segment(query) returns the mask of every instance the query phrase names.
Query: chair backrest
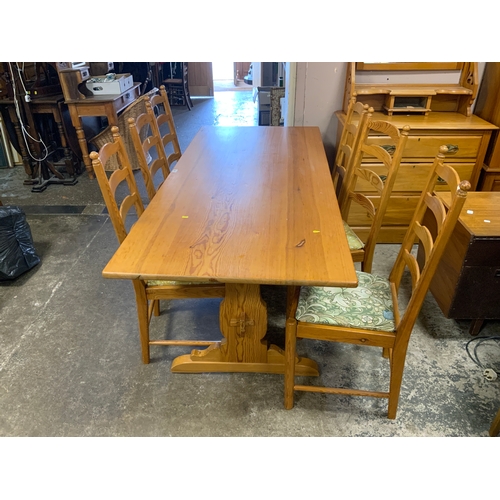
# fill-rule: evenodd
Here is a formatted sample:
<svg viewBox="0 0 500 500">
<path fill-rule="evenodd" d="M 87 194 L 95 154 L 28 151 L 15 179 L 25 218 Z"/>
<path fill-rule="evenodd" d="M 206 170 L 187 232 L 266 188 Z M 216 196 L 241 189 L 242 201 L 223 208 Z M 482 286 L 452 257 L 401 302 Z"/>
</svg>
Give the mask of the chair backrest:
<svg viewBox="0 0 500 500">
<path fill-rule="evenodd" d="M 150 99 L 151 106 L 158 125 L 163 144 L 167 157 L 170 168 L 174 162 L 179 160 L 182 154 L 169 101 L 167 93 L 164 84 L 160 88 L 160 94 L 152 96 Z"/>
<path fill-rule="evenodd" d="M 386 121 L 376 120 L 368 121 L 362 132 L 359 143 L 344 181 L 345 187 L 345 195 L 342 200 L 339 200 L 341 213 L 346 222 L 353 201 L 367 210 L 372 223 L 364 247 L 364 268 L 369 273 L 378 235 L 388 205 L 408 138 L 410 127 L 404 126 L 401 132 L 396 126 Z M 370 191 L 379 196 L 378 206 L 376 209 L 370 198 L 359 191 L 359 182 L 369 186 Z M 387 136 L 387 144 L 383 146 L 370 143 L 369 135 L 371 131 Z M 366 156 L 374 158 L 374 162 L 383 164 L 377 168 L 377 173 L 361 161 Z"/>
<path fill-rule="evenodd" d="M 149 199 L 153 198 L 157 190 L 168 176 L 170 171 L 167 159 L 154 115 L 146 111 L 135 119 L 129 117 L 128 124 L 132 140 L 144 180 Z M 155 185 L 155 180 L 156 174 L 160 170 L 162 174 L 162 180 Z M 146 102 L 146 108 L 151 105 Z"/>
<path fill-rule="evenodd" d="M 397 334 L 395 347 L 406 349 L 411 332 L 434 274 L 459 217 L 468 192 L 471 187 L 469 181 L 461 181 L 457 173 L 450 165 L 444 164 L 446 146 L 442 146 L 432 166 L 425 189 L 423 190 L 413 217 L 405 236 L 389 278 L 392 286 L 397 295 L 405 268 L 409 269 L 412 280 L 412 292 L 403 315 L 400 319 L 398 304 L 394 304 L 395 321 Z M 441 200 L 433 193 L 438 177 L 446 182 L 452 194 L 450 206 L 447 210 Z M 416 241 L 419 246 L 417 256 L 411 251 Z"/>
<path fill-rule="evenodd" d="M 149 101 L 150 97 L 158 92 L 158 88 L 154 88 L 145 94 L 140 96 L 123 110 L 118 117 L 118 121 L 117 126 L 119 127 L 121 135 L 125 144 L 132 169 L 136 170 L 140 168 L 134 147 L 131 140 L 128 125 L 128 118 L 135 118 L 146 111 L 145 103 Z M 89 141 L 95 145 L 99 149 L 105 144 L 112 141 L 112 126 L 109 126 Z M 106 170 L 112 170 L 119 168 L 113 157 L 106 166 Z"/>
<path fill-rule="evenodd" d="M 346 173 L 349 167 L 352 156 L 352 152 L 356 150 L 360 137 L 364 132 L 366 124 L 374 111 L 374 109 L 356 100 L 354 96 L 350 100 L 345 122 L 339 142 L 336 154 L 335 162 L 332 171 L 332 177 L 334 185 L 339 202 L 343 196 L 345 189 L 345 185 Z"/>
<path fill-rule="evenodd" d="M 112 134 L 113 142 L 107 143 L 100 148 L 99 152 L 91 152 L 90 156 L 95 174 L 97 179 L 114 228 L 120 245 L 128 234 L 126 222 L 127 215 L 132 207 L 135 207 L 137 217 L 140 217 L 144 211 L 144 208 L 125 147 L 122 137 L 120 136 L 118 127 L 114 126 L 111 128 Z M 118 165 L 117 169 L 113 170 L 108 179 L 105 166 L 113 157 Z"/>
</svg>

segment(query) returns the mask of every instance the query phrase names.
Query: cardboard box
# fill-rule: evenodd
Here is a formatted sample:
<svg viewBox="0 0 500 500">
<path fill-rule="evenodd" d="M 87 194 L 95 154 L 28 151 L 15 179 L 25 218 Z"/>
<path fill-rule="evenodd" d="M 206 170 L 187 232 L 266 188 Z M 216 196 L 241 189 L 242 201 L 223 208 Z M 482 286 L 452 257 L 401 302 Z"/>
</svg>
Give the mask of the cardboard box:
<svg viewBox="0 0 500 500">
<path fill-rule="evenodd" d="M 121 94 L 129 89 L 133 86 L 133 78 L 131 74 L 117 74 L 115 80 L 105 81 L 107 75 L 94 76 L 87 81 L 86 84 L 87 89 L 91 91 L 95 95 L 117 95 Z M 96 79 L 101 81 L 92 81 Z"/>
</svg>

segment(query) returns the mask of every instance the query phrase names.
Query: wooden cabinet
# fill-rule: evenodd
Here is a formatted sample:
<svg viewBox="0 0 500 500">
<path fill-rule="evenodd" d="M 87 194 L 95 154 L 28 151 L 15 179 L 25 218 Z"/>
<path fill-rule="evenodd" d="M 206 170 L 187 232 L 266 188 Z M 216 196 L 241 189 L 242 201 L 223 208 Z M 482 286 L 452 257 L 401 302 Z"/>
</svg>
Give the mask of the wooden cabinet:
<svg viewBox="0 0 500 500">
<path fill-rule="evenodd" d="M 359 101 L 374 107 L 373 120 L 386 120 L 401 129 L 406 125 L 410 126 L 410 134 L 393 191 L 379 235 L 378 242 L 389 243 L 401 242 L 412 216 L 432 163 L 441 146 L 446 145 L 448 149 L 446 161 L 453 165 L 462 180 L 466 179 L 471 182 L 472 190 L 476 189 L 492 132 L 498 129 L 497 126 L 469 112 L 470 104 L 474 101 L 477 85 L 472 84 L 467 87 L 459 85 L 465 79 L 461 76 L 457 85 L 438 86 L 401 84 L 391 87 L 387 84 L 356 84 L 356 63 L 349 63 L 346 87 L 346 96 L 356 95 Z M 401 95 L 404 91 L 408 94 L 429 93 L 432 86 L 435 93 L 433 99 L 425 104 L 425 109 L 417 109 L 413 106 L 410 110 L 387 113 L 387 95 Z M 346 221 L 362 240 L 366 239 L 370 225 L 366 211 L 353 207 Z M 378 203 L 378 199 L 366 182 L 359 181 L 356 189 L 370 197 L 376 207 Z M 340 125 L 337 130 L 337 145 L 340 138 L 346 115 L 344 109 L 335 113 Z M 369 138 L 373 143 L 381 145 L 391 152 L 391 147 L 386 138 L 373 135 Z M 362 162 L 375 170 L 383 168 L 366 155 Z M 464 70 L 471 71 L 471 66 L 477 70 L 477 63 L 453 63 L 461 66 L 463 75 Z M 436 190 L 442 189 L 438 182 Z M 470 77 L 469 81 L 474 82 L 474 77 Z"/>
<path fill-rule="evenodd" d="M 482 118 L 500 126 L 500 62 L 487 62 L 485 69 L 474 112 Z M 480 179 L 478 189 L 485 191 L 500 191 L 500 145 L 499 132 L 494 132 L 487 152 Z"/>
<path fill-rule="evenodd" d="M 476 335 L 484 319 L 496 319 L 500 318 L 500 252 L 500 193 L 484 192 L 469 192 L 459 219 L 434 276 L 430 289 L 446 318 L 463 319 L 473 319 L 470 332 Z M 440 193 L 439 195 L 448 206 L 451 198 L 450 193 Z"/>
</svg>

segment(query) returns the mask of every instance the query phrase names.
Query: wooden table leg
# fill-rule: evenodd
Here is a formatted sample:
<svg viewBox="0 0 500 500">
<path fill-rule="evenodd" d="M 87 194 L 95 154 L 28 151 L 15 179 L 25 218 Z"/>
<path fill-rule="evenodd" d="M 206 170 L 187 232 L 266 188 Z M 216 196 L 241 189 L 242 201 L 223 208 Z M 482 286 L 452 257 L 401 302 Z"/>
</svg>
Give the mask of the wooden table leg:
<svg viewBox="0 0 500 500">
<path fill-rule="evenodd" d="M 13 125 L 19 145 L 23 164 L 26 173 L 29 178 L 32 179 L 36 176 L 31 166 L 29 155 L 27 150 L 17 115 L 13 107 L 9 106 L 8 110 L 10 119 Z"/>
<path fill-rule="evenodd" d="M 79 161 L 75 163 L 76 168 L 75 170 L 73 159 L 73 154 L 70 150 L 67 142 L 63 127 L 62 121 L 62 117 L 58 106 L 53 108 L 52 113 L 57 127 L 61 145 L 64 153 L 64 159 L 66 170 L 69 175 L 73 177 L 80 173 L 80 169 L 78 165 Z"/>
<path fill-rule="evenodd" d="M 225 297 L 220 306 L 220 327 L 225 340 L 211 346 L 204 350 L 194 349 L 190 354 L 177 357 L 172 364 L 171 371 L 178 373 L 223 372 L 243 372 L 284 373 L 284 351 L 275 345 L 268 346 L 264 339 L 267 329 L 267 308 L 260 294 L 260 286 L 252 284 L 237 284 L 227 283 Z M 306 358 L 298 358 L 296 368 L 297 375 L 305 375 L 316 376 L 319 375 L 316 362 Z"/>
<path fill-rule="evenodd" d="M 71 120 L 76 132 L 82 154 L 82 158 L 85 165 L 85 167 L 90 179 L 94 179 L 95 177 L 91 161 L 89 155 L 88 151 L 87 142 L 83 128 L 83 124 L 81 118 L 78 113 L 76 108 L 72 105 L 68 103 L 68 107 L 70 114 Z"/>
</svg>

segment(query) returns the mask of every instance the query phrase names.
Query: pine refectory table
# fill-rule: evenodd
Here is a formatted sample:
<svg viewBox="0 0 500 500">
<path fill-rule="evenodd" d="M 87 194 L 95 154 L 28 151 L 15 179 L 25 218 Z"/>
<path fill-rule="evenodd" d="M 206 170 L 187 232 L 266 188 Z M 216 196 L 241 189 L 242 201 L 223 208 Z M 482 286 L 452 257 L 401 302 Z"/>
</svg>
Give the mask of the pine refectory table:
<svg viewBox="0 0 500 500">
<path fill-rule="evenodd" d="M 220 307 L 220 327 L 224 340 L 207 348 L 177 357 L 172 363 L 171 372 L 253 372 L 284 373 L 284 357 L 280 348 L 266 343 L 267 311 L 260 294 L 260 285 L 306 285 L 356 287 L 357 279 L 332 182 L 319 127 L 214 127 L 201 129 L 103 271 L 104 278 L 220 282 L 226 284 L 226 293 Z M 318 375 L 316 362 L 301 357 L 297 362 L 297 374 Z"/>
</svg>

